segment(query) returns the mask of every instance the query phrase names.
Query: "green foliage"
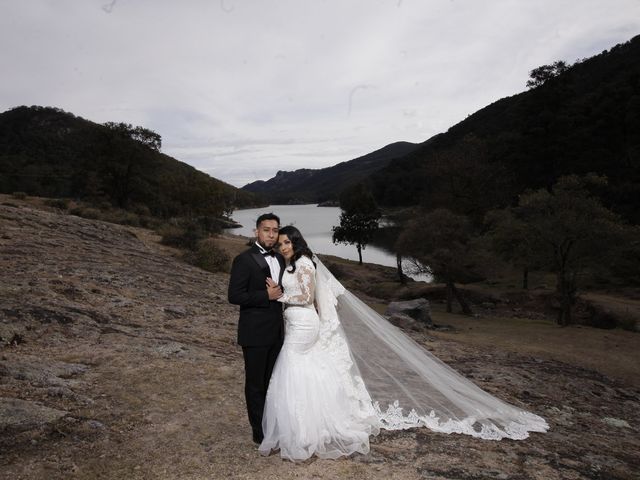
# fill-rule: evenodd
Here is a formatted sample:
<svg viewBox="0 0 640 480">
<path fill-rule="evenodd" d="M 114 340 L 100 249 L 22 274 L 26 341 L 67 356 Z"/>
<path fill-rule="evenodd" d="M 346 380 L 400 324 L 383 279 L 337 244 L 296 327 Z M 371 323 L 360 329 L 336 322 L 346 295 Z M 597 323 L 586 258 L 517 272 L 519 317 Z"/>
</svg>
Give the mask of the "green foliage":
<svg viewBox="0 0 640 480">
<path fill-rule="evenodd" d="M 111 122 L 107 122 L 103 125 L 116 133 L 122 136 L 136 141 L 156 151 L 160 151 L 162 142 L 159 134 L 143 127 L 138 126 L 134 127 L 130 124 L 119 122 L 121 123 Z"/>
<path fill-rule="evenodd" d="M 477 263 L 480 245 L 476 243 L 476 236 L 469 218 L 463 215 L 456 214 L 447 209 L 441 208 L 428 212 L 420 213 L 404 227 L 395 245 L 397 251 L 403 255 L 415 258 L 423 265 L 426 273 L 432 273 L 438 280 L 466 283 L 481 280 L 483 277 Z"/>
<path fill-rule="evenodd" d="M 379 226 L 380 212 L 371 193 L 364 184 L 358 184 L 343 191 L 340 196 L 340 206 L 342 210 L 340 217 L 340 226 L 333 226 L 333 232 L 332 239 L 334 243 L 355 244 L 359 255 L 359 263 L 362 264 L 362 251 L 371 240 Z"/>
<path fill-rule="evenodd" d="M 598 193 L 603 205 L 635 224 L 640 223 L 640 210 L 637 199 L 640 195 L 640 53 L 640 36 L 601 55 L 577 63 L 538 87 L 496 102 L 471 115 L 444 133 L 433 137 L 412 153 L 394 161 L 371 176 L 373 192 L 378 203 L 385 206 L 422 206 L 429 210 L 442 206 L 471 217 L 475 225 L 490 210 L 515 205 L 520 194 L 528 189 L 548 189 L 562 176 L 595 172 L 608 178 L 609 187 Z M 447 161 L 455 162 L 458 166 L 447 168 Z"/>
<path fill-rule="evenodd" d="M 258 200 L 253 194 L 239 190 L 196 169 L 159 152 L 161 141 L 160 135 L 147 129 L 122 123 L 96 124 L 57 109 L 48 107 L 18 107 L 0 114 L 0 192 L 22 191 L 29 195 L 72 198 L 99 205 L 104 204 L 126 210 L 146 209 L 149 215 L 163 218 L 208 216 L 219 217 L 236 207 L 258 206 Z"/>
<path fill-rule="evenodd" d="M 365 184 L 360 183 L 346 189 L 341 192 L 340 197 L 340 207 L 346 214 L 363 214 L 370 215 L 373 217 L 380 214 L 378 207 L 372 194 Z"/>
<path fill-rule="evenodd" d="M 528 234 L 527 229 L 525 224 L 517 220 L 511 214 L 511 210 L 493 210 L 487 213 L 484 222 L 485 226 L 488 230 L 482 239 L 487 246 L 487 249 L 497 253 L 501 258 L 505 260 L 510 264 L 521 269 L 523 275 L 522 282 L 522 289 L 528 289 L 528 283 L 529 271 L 542 268 L 539 261 L 534 256 L 532 250 L 532 239 Z"/>
<path fill-rule="evenodd" d="M 110 203 L 106 202 L 96 205 L 90 203 L 76 202 L 70 207 L 68 199 L 47 199 L 44 204 L 62 209 L 64 204 L 69 214 L 78 216 L 89 219 L 138 227 L 151 228 L 158 226 L 161 220 L 155 217 L 145 214 L 145 209 L 133 211 L 122 209 L 112 207 Z"/>
<path fill-rule="evenodd" d="M 633 331 L 637 331 L 638 315 L 628 309 L 622 310 L 618 308 L 613 308 L 609 305 L 604 305 L 588 303 L 585 308 L 589 315 L 588 319 L 584 323 L 590 326 L 607 329 L 620 328 L 624 330 Z"/>
<path fill-rule="evenodd" d="M 195 250 L 199 242 L 204 239 L 206 235 L 203 229 L 193 221 L 183 226 L 174 225 L 169 225 L 161 227 L 159 230 L 161 237 L 161 243 L 167 245 L 190 250 Z"/>
<path fill-rule="evenodd" d="M 365 214 L 354 213 L 350 214 L 343 212 L 340 216 L 340 226 L 333 226 L 333 243 L 356 244 L 360 257 L 360 265 L 362 262 L 361 249 L 365 249 L 378 227 L 378 218 Z"/>
<path fill-rule="evenodd" d="M 67 210 L 69 207 L 69 199 L 57 198 L 55 199 L 48 199 L 44 201 L 45 205 L 62 210 Z"/>
<path fill-rule="evenodd" d="M 480 223 L 486 211 L 494 205 L 509 202 L 508 192 L 514 177 L 501 165 L 488 159 L 486 142 L 471 134 L 463 138 L 462 141 L 437 152 L 419 173 L 422 177 L 421 191 L 411 190 L 411 183 L 403 195 L 415 195 L 417 202 L 426 210 L 445 208 L 469 217 L 474 224 Z M 399 188 L 404 189 L 404 184 L 400 183 Z"/>
<path fill-rule="evenodd" d="M 396 243 L 396 250 L 403 255 L 417 259 L 416 267 L 421 265 L 425 271 L 446 284 L 448 292 L 448 310 L 451 311 L 451 296 L 455 295 L 458 299 L 464 313 L 471 313 L 470 307 L 455 288 L 455 283 L 477 281 L 483 278 L 480 267 L 482 256 L 481 249 L 477 243 L 472 224 L 469 217 L 455 213 L 447 209 L 439 208 L 429 212 L 423 212 L 419 214 L 405 226 Z"/>
<path fill-rule="evenodd" d="M 173 219 L 168 223 L 162 225 L 157 228 L 158 233 L 162 236 L 161 242 L 163 244 L 194 251 L 198 248 L 199 243 L 210 235 L 221 231 L 221 225 L 216 219 L 208 217 L 197 217 L 186 219 Z"/>
<path fill-rule="evenodd" d="M 558 324 L 565 325 L 571 323 L 571 308 L 575 301 L 579 278 L 587 272 L 600 272 L 611 267 L 621 255 L 622 250 L 633 242 L 638 243 L 637 230 L 625 224 L 620 216 L 607 209 L 593 193 L 606 185 L 606 178 L 591 174 L 583 176 L 573 175 L 562 177 L 554 184 L 551 190 L 541 189 L 528 192 L 520 196 L 517 207 L 493 213 L 487 217 L 488 235 L 494 239 L 493 246 L 498 253 L 511 260 L 515 259 L 534 264 L 555 273 L 557 277 L 557 290 L 561 306 L 558 316 Z"/>
<path fill-rule="evenodd" d="M 533 69 L 529 74 L 530 78 L 525 85 L 529 88 L 534 88 L 542 85 L 549 80 L 558 76 L 567 71 L 571 67 L 564 61 L 557 61 L 550 65 L 544 65 Z"/>
<path fill-rule="evenodd" d="M 100 210 L 95 208 L 83 207 L 77 207 L 70 209 L 69 214 L 77 216 L 84 218 L 93 220 L 97 220 L 101 219 L 102 215 Z"/>
<path fill-rule="evenodd" d="M 212 272 L 228 272 L 230 268 L 230 257 L 225 251 L 218 247 L 213 239 L 209 238 L 198 242 L 195 251 L 189 253 L 186 257 L 188 262 L 205 270 Z"/>
<path fill-rule="evenodd" d="M 149 227 L 154 223 L 148 219 L 130 211 L 119 209 L 110 209 L 105 211 L 101 211 L 99 219 L 104 221 L 137 227 Z"/>
<path fill-rule="evenodd" d="M 601 278 L 604 276 L 607 283 L 616 283 L 619 285 L 640 285 L 640 226 L 627 226 L 625 236 L 628 238 L 621 244 L 616 246 L 617 254 L 606 267 L 603 273 L 602 269 L 598 272 Z"/>
</svg>

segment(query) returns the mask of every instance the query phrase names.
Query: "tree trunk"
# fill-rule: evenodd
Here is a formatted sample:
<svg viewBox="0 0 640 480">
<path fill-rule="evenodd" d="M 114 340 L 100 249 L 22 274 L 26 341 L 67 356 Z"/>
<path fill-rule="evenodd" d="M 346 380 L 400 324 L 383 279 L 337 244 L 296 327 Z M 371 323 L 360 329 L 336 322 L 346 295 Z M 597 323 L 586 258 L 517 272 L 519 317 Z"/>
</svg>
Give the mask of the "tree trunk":
<svg viewBox="0 0 640 480">
<path fill-rule="evenodd" d="M 452 281 L 451 284 L 451 289 L 462 309 L 462 312 L 467 315 L 472 315 L 473 313 L 468 303 L 464 297 L 461 293 L 455 286 L 455 285 Z"/>
<path fill-rule="evenodd" d="M 130 158 L 125 169 L 119 169 L 120 165 L 116 165 L 112 172 L 113 180 L 113 196 L 116 205 L 120 208 L 125 209 L 128 207 L 131 193 L 130 189 L 132 174 L 133 162 Z"/>
<path fill-rule="evenodd" d="M 571 306 L 570 301 L 565 292 L 560 295 L 560 309 L 558 315 L 557 323 L 561 326 L 568 326 L 571 322 Z"/>
<path fill-rule="evenodd" d="M 406 278 L 403 272 L 402 261 L 402 255 L 398 253 L 396 255 L 397 271 L 399 278 L 400 283 L 404 285 L 405 283 L 406 285 Z"/>
<path fill-rule="evenodd" d="M 523 284 L 522 288 L 526 290 L 528 289 L 528 272 L 529 274 L 528 268 L 526 265 L 523 269 Z"/>
<path fill-rule="evenodd" d="M 357 245 L 357 249 L 359 257 L 359 265 L 361 265 L 363 264 L 362 255 L 362 249 L 361 244 L 358 243 Z"/>
<path fill-rule="evenodd" d="M 452 283 L 448 281 L 447 280 L 446 287 L 446 309 L 447 313 L 451 313 L 452 311 L 452 300 L 453 296 L 452 289 Z"/>
<path fill-rule="evenodd" d="M 557 323 L 562 326 L 569 326 L 572 322 L 572 306 L 575 301 L 576 286 L 575 281 L 575 274 L 571 278 L 567 278 L 567 274 L 563 272 L 558 274 L 558 281 L 557 289 L 559 298 L 560 308 L 557 319 Z"/>
</svg>

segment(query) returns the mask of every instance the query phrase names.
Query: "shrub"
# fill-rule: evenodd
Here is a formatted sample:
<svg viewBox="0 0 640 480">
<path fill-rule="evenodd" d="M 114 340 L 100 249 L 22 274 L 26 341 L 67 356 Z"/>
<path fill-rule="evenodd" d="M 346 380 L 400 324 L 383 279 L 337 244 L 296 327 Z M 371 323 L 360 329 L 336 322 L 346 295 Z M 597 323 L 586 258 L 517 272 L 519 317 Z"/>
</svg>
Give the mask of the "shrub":
<svg viewBox="0 0 640 480">
<path fill-rule="evenodd" d="M 85 218 L 94 220 L 101 219 L 101 212 L 94 208 L 77 207 L 70 210 L 70 214 Z"/>
<path fill-rule="evenodd" d="M 143 204 L 135 204 L 131 209 L 134 213 L 141 217 L 144 216 L 151 216 L 151 212 L 148 206 Z"/>
<path fill-rule="evenodd" d="M 188 262 L 198 267 L 211 272 L 229 272 L 229 266 L 230 258 L 224 250 L 218 247 L 213 239 L 209 238 L 199 242 L 195 251 L 189 253 L 186 257 Z"/>
<path fill-rule="evenodd" d="M 137 214 L 124 210 L 111 210 L 102 213 L 102 219 L 109 222 L 124 225 L 136 226 L 140 226 L 140 220 Z"/>
<path fill-rule="evenodd" d="M 624 330 L 637 331 L 640 319 L 636 313 L 628 309 L 614 308 L 602 305 L 587 303 L 586 308 L 587 318 L 582 323 L 593 327 L 607 329 L 620 328 Z"/>
<path fill-rule="evenodd" d="M 50 199 L 46 199 L 44 202 L 45 205 L 62 210 L 67 210 L 69 207 L 69 202 L 67 199 L 57 198 L 54 198 Z"/>
<path fill-rule="evenodd" d="M 210 234 L 215 233 L 220 233 L 223 227 L 223 223 L 218 218 L 207 216 L 200 216 L 192 220 L 202 231 Z"/>
<path fill-rule="evenodd" d="M 162 238 L 160 242 L 166 245 L 192 250 L 196 250 L 200 241 L 204 239 L 205 235 L 201 228 L 196 224 L 191 222 L 183 225 L 165 225 L 159 228 L 158 231 Z"/>
<path fill-rule="evenodd" d="M 180 239 L 184 234 L 184 230 L 176 225 L 163 224 L 158 227 L 156 231 L 161 237 L 161 243 L 165 245 L 172 246 L 177 246 L 181 243 Z"/>
<path fill-rule="evenodd" d="M 161 220 L 155 217 L 151 216 L 146 216 L 142 215 L 144 216 L 139 216 L 139 223 L 140 227 L 151 229 L 155 229 L 156 228 L 161 224 Z"/>
</svg>

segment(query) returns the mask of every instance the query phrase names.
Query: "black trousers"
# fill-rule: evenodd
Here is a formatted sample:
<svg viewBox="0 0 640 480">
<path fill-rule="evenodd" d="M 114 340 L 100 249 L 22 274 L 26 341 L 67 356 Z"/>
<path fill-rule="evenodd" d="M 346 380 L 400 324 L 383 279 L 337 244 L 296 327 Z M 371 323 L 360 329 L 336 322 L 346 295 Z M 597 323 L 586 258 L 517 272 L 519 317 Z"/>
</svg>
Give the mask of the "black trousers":
<svg viewBox="0 0 640 480">
<path fill-rule="evenodd" d="M 262 420 L 266 394 L 271 376 L 277 357 L 282 346 L 281 342 L 276 344 L 267 346 L 257 346 L 243 347 L 243 352 L 245 367 L 245 394 L 248 416 L 253 432 L 254 438 L 261 441 L 263 437 L 262 424 Z"/>
</svg>

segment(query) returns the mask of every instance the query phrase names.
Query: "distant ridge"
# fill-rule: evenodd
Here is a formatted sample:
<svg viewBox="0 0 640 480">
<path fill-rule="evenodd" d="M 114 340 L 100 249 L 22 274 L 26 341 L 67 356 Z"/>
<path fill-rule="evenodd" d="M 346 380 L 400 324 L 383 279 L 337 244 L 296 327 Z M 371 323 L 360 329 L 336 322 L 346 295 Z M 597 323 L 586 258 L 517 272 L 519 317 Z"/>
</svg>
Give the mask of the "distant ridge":
<svg viewBox="0 0 640 480">
<path fill-rule="evenodd" d="M 336 199 L 342 189 L 355 182 L 365 181 L 370 185 L 379 204 L 388 207 L 421 205 L 427 208 L 442 206 L 456 210 L 457 199 L 464 198 L 462 213 L 472 213 L 479 218 L 488 210 L 513 204 L 526 189 L 549 188 L 561 175 L 594 173 L 606 176 L 610 182 L 606 190 L 598 193 L 607 206 L 633 223 L 640 224 L 640 78 L 640 35 L 593 57 L 577 61 L 565 71 L 524 92 L 498 100 L 474 113 L 459 123 L 419 144 L 397 142 L 364 156 L 323 169 L 311 170 L 281 171 L 268 181 L 257 181 L 244 186 L 243 190 L 261 194 L 272 203 L 310 203 Z M 447 193 L 453 184 L 461 191 Z"/>
<path fill-rule="evenodd" d="M 293 171 L 278 171 L 276 176 L 266 181 L 259 180 L 244 186 L 243 190 L 260 194 L 272 203 L 280 204 L 293 203 L 318 203 L 337 199 L 340 193 L 344 188 L 365 178 L 387 165 L 393 160 L 404 156 L 414 151 L 420 145 L 408 142 L 396 142 L 370 153 L 349 161 L 342 162 L 336 165 L 321 169 L 300 169 Z"/>
</svg>

